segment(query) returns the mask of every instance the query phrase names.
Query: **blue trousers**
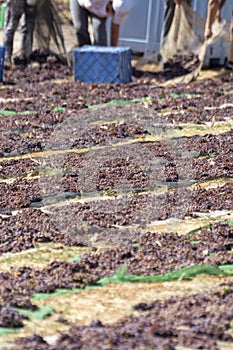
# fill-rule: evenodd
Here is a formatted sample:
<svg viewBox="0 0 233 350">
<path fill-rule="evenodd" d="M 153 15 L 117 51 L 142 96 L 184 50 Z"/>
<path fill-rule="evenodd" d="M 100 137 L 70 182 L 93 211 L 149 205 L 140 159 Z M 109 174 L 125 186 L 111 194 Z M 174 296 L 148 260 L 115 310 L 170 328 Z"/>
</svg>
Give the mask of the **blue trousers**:
<svg viewBox="0 0 233 350">
<path fill-rule="evenodd" d="M 93 44 L 100 46 L 107 46 L 107 39 L 106 22 L 106 18 L 101 18 L 95 15 L 86 9 L 80 6 L 77 0 L 70 0 L 70 8 L 72 19 L 73 24 L 76 32 L 78 44 L 79 47 L 85 45 L 89 45 Z M 90 17 L 93 29 L 94 42 L 92 44 L 90 35 L 88 25 L 88 21 Z"/>
<path fill-rule="evenodd" d="M 25 0 L 7 0 L 7 4 L 6 9 L 4 27 L 4 34 L 5 58 L 11 58 L 13 50 L 13 44 L 15 32 L 19 24 L 20 19 L 22 20 L 21 25 L 21 38 L 20 49 L 22 55 L 28 57 L 32 51 L 33 39 L 33 34 L 35 23 L 37 7 L 33 6 L 27 6 Z"/>
</svg>

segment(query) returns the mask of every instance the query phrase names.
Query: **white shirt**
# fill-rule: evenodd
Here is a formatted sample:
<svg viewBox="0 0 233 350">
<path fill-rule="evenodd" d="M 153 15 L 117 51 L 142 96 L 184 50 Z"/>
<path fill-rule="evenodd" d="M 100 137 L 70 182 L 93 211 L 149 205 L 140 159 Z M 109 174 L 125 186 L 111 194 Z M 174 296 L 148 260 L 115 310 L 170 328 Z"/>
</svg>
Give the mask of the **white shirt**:
<svg viewBox="0 0 233 350">
<path fill-rule="evenodd" d="M 104 18 L 110 15 L 106 12 L 107 6 L 109 2 L 109 0 L 78 0 L 79 5 L 85 8 L 89 11 L 98 16 L 99 17 Z M 128 0 L 113 0 L 113 8 L 115 12 L 113 18 L 113 23 L 121 25 L 125 20 L 131 8 L 130 1 Z"/>
</svg>

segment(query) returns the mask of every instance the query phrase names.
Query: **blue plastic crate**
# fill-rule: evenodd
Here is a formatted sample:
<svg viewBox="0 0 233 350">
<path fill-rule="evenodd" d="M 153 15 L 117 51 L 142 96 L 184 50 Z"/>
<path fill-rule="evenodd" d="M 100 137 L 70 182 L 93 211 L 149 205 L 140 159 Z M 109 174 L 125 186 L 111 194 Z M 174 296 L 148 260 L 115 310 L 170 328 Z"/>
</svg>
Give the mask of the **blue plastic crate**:
<svg viewBox="0 0 233 350">
<path fill-rule="evenodd" d="M 4 46 L 0 46 L 0 82 L 1 82 L 3 77 L 4 61 L 5 52 L 5 48 Z"/>
<path fill-rule="evenodd" d="M 74 79 L 86 83 L 126 83 L 131 81 L 132 77 L 131 52 L 131 48 L 119 47 L 111 47 L 89 46 L 84 46 L 73 51 L 74 59 L 74 63 L 73 67 L 74 71 Z"/>
</svg>

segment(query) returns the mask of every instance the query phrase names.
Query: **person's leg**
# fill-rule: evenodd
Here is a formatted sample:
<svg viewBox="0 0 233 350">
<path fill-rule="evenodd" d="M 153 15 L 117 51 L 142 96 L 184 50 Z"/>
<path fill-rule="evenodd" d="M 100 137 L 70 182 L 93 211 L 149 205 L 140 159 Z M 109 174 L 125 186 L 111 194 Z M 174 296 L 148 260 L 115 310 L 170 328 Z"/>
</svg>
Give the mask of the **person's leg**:
<svg viewBox="0 0 233 350">
<path fill-rule="evenodd" d="M 229 47 L 228 62 L 228 67 L 231 69 L 233 69 L 233 13 L 232 15 L 231 24 L 230 33 L 230 37 L 231 39 Z"/>
<path fill-rule="evenodd" d="M 100 18 L 94 15 L 91 16 L 92 20 L 93 29 L 94 41 L 94 45 L 103 46 L 107 46 L 107 41 L 106 22 L 106 18 Z"/>
<path fill-rule="evenodd" d="M 191 7 L 192 5 L 192 0 L 183 0 Z"/>
<path fill-rule="evenodd" d="M 8 0 L 6 9 L 4 27 L 4 38 L 3 43 L 5 47 L 5 57 L 7 60 L 11 60 L 11 58 L 13 51 L 13 47 L 14 35 L 19 23 L 19 21 L 24 9 L 24 1 L 20 0 Z"/>
<path fill-rule="evenodd" d="M 162 47 L 165 42 L 171 26 L 173 20 L 175 9 L 175 2 L 172 0 L 164 0 L 164 14 L 162 31 L 161 36 L 161 40 L 160 47 Z"/>
<path fill-rule="evenodd" d="M 85 45 L 91 45 L 91 41 L 90 36 L 88 29 L 88 19 L 90 14 L 89 11 L 79 5 L 77 0 L 70 0 L 70 8 L 72 20 L 76 32 L 78 44 L 79 47 Z"/>
<path fill-rule="evenodd" d="M 28 58 L 32 51 L 33 43 L 33 35 L 35 24 L 37 10 L 36 6 L 26 6 L 25 8 L 25 12 L 22 19 L 21 34 L 21 52 L 22 56 Z"/>
</svg>

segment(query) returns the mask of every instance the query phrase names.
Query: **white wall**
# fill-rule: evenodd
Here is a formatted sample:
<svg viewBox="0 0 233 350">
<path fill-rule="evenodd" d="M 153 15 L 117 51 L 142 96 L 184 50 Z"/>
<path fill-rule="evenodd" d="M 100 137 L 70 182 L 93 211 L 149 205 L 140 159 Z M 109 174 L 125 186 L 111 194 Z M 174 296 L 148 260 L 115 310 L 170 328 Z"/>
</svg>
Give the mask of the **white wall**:
<svg viewBox="0 0 233 350">
<path fill-rule="evenodd" d="M 163 10 L 163 0 L 140 0 L 136 5 L 131 11 L 121 29 L 119 45 L 131 47 L 133 51 L 140 52 L 150 52 L 157 51 L 159 48 L 160 36 L 162 24 Z"/>
<path fill-rule="evenodd" d="M 160 37 L 163 20 L 164 4 L 164 0 L 131 0 L 136 1 L 136 5 L 131 11 L 121 29 L 119 45 L 131 47 L 133 51 L 137 52 L 150 53 L 158 51 L 160 46 Z M 208 0 L 193 0 L 193 9 L 199 13 L 202 17 L 206 18 Z M 228 0 L 225 5 L 223 11 L 223 17 L 229 21 L 231 20 L 232 11 L 233 9 L 233 1 Z"/>
</svg>

